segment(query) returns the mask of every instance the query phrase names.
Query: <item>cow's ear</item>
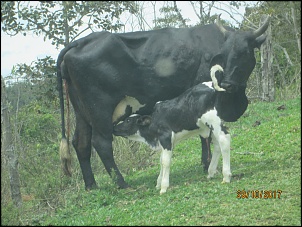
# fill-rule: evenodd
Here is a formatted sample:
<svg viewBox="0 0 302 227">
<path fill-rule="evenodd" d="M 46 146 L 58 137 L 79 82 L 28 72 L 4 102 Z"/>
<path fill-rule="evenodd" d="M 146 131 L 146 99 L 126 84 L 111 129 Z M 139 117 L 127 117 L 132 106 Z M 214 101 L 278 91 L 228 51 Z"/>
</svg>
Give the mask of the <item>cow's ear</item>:
<svg viewBox="0 0 302 227">
<path fill-rule="evenodd" d="M 146 126 L 150 125 L 151 121 L 151 116 L 147 115 L 143 115 L 145 116 L 141 116 L 141 117 L 137 119 L 137 124 L 141 126 Z"/>
<path fill-rule="evenodd" d="M 222 54 L 218 54 L 214 56 L 213 56 L 210 63 L 210 68 L 215 65 L 217 64 L 221 66 L 223 68 L 224 68 L 223 57 L 223 55 Z"/>
<path fill-rule="evenodd" d="M 260 47 L 266 39 L 266 35 L 260 35 L 262 36 L 258 37 L 255 39 L 254 48 L 256 48 L 260 49 Z"/>
</svg>

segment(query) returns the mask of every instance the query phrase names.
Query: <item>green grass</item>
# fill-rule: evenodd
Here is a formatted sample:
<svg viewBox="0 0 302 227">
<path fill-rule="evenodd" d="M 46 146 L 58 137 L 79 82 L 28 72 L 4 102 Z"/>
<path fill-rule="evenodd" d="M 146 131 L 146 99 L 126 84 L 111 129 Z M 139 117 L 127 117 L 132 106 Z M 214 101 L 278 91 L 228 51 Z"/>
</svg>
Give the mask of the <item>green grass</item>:
<svg viewBox="0 0 302 227">
<path fill-rule="evenodd" d="M 157 164 L 143 170 L 131 172 L 124 179 L 133 187 L 125 190 L 118 190 L 107 174 L 95 173 L 101 189 L 86 192 L 82 181 L 77 190 L 65 189 L 60 196 L 64 202 L 63 205 L 39 213 L 35 213 L 22 223 L 34 225 L 171 225 L 241 225 L 249 226 L 258 225 L 283 225 L 289 226 L 296 225 L 301 226 L 301 110 L 301 98 L 291 100 L 269 103 L 262 102 L 250 104 L 244 115 L 236 123 L 226 123 L 232 136 L 231 149 L 231 168 L 233 176 L 230 184 L 222 184 L 221 159 L 218 167 L 220 172 L 211 180 L 207 179 L 201 165 L 201 147 L 199 138 L 195 137 L 181 143 L 174 149 L 170 178 L 170 186 L 165 194 L 161 195 L 155 188 L 156 180 L 159 173 L 159 154 L 156 155 Z M 251 192 L 256 190 L 273 192 L 281 189 L 282 193 L 276 193 L 276 198 L 258 198 L 253 197 Z M 242 198 L 242 194 L 238 194 L 239 190 L 249 192 L 249 198 Z M 285 104 L 285 110 L 276 110 L 281 104 Z M 256 121 L 261 123 L 257 126 L 253 126 Z"/>
</svg>

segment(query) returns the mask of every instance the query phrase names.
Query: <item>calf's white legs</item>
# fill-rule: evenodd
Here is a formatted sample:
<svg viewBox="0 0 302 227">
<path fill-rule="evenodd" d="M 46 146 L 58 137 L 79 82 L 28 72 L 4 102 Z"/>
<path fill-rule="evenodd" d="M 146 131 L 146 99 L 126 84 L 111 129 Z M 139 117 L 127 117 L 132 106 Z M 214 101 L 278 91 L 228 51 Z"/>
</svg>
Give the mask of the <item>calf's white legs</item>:
<svg viewBox="0 0 302 227">
<path fill-rule="evenodd" d="M 160 194 L 164 194 L 169 186 L 169 180 L 170 168 L 172 156 L 172 152 L 171 150 L 163 149 L 161 155 L 160 159 L 161 167 L 160 173 L 158 177 L 157 182 L 156 188 L 159 189 L 160 187 Z"/>
<path fill-rule="evenodd" d="M 208 169 L 208 177 L 206 178 L 212 178 L 217 172 L 217 168 L 221 152 L 220 147 L 218 143 L 215 139 L 216 138 L 211 139 L 213 140 L 214 148 L 211 161 Z"/>
<path fill-rule="evenodd" d="M 208 178 L 210 178 L 214 176 L 214 175 L 217 171 L 217 167 L 220 155 L 220 151 L 222 153 L 223 163 L 223 167 L 222 172 L 224 177 L 222 183 L 229 183 L 231 179 L 230 160 L 230 141 L 231 139 L 229 134 L 226 134 L 222 131 L 221 130 L 218 136 L 214 131 L 213 136 L 214 149 L 211 162 L 208 171 Z"/>
<path fill-rule="evenodd" d="M 222 172 L 224 177 L 223 179 L 223 183 L 229 183 L 231 179 L 230 161 L 230 141 L 231 139 L 229 134 L 225 135 L 223 132 L 224 135 L 221 135 L 220 138 L 220 143 L 221 151 L 223 159 L 223 168 Z"/>
</svg>

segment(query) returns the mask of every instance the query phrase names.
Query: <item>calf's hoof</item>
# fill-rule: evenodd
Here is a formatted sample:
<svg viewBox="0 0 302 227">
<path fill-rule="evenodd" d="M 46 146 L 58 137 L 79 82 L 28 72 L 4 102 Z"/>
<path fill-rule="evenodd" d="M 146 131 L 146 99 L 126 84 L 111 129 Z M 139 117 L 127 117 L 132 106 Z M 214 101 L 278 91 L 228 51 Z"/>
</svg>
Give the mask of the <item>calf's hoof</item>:
<svg viewBox="0 0 302 227">
<path fill-rule="evenodd" d="M 230 173 L 224 175 L 222 183 L 230 183 L 232 174 Z"/>
<path fill-rule="evenodd" d="M 167 192 L 165 191 L 168 189 L 161 189 L 160 194 L 161 195 Z"/>
<path fill-rule="evenodd" d="M 230 181 L 228 181 L 228 182 L 223 180 L 221 183 L 222 184 L 230 183 Z"/>
</svg>

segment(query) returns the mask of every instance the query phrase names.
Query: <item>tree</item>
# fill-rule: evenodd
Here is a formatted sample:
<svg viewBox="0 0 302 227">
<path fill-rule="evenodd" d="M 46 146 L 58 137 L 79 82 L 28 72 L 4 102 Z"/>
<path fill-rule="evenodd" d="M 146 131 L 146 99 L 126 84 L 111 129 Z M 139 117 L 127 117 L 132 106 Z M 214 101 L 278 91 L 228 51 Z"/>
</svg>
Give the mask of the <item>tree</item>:
<svg viewBox="0 0 302 227">
<path fill-rule="evenodd" d="M 2 12 L 1 19 L 3 31 L 10 35 L 15 35 L 22 32 L 24 36 L 30 31 L 37 35 L 43 35 L 45 39 L 51 40 L 53 45 L 59 46 L 60 45 L 66 45 L 79 37 L 83 33 L 88 30 L 93 31 L 96 29 L 102 29 L 110 31 L 115 31 L 123 26 L 119 19 L 120 15 L 125 11 L 128 10 L 132 13 L 136 12 L 135 4 L 130 1 L 78 1 L 48 1 L 50 2 L 42 1 L 37 2 L 11 1 L 13 2 L 2 1 L 1 4 Z"/>
<path fill-rule="evenodd" d="M 128 11 L 131 13 L 136 13 L 136 5 L 130 1 L 108 1 L 104 2 L 94 1 L 48 1 L 31 2 L 17 1 L 1 1 L 2 12 L 1 16 L 2 30 L 12 36 L 21 33 L 25 36 L 29 33 L 43 36 L 44 40 L 49 39 L 56 48 L 62 45 L 64 46 L 78 38 L 86 32 L 102 29 L 112 31 L 116 31 L 123 26 L 119 18 L 124 11 Z M 55 60 L 48 56 L 43 59 L 34 62 L 30 65 L 24 64 L 18 64 L 14 70 L 14 74 L 29 80 L 33 84 L 37 84 L 40 88 L 40 92 L 47 94 L 46 98 L 56 98 L 56 84 L 55 75 L 56 71 Z"/>
<path fill-rule="evenodd" d="M 259 15 L 271 15 L 271 22 L 270 20 L 272 34 L 271 37 L 272 48 L 271 50 L 273 58 L 271 63 L 272 67 L 272 74 L 274 78 L 274 83 L 269 83 L 275 87 L 276 96 L 280 98 L 291 98 L 301 94 L 301 53 L 299 49 L 300 39 L 299 35 L 301 31 L 301 2 L 295 2 L 278 2 L 264 1 L 250 8 L 247 8 L 245 17 L 249 19 L 252 22 L 260 21 Z M 257 64 L 254 72 L 260 72 L 253 76 L 251 81 L 254 85 L 254 87 L 258 89 L 257 94 L 258 97 L 262 97 L 263 92 L 262 87 L 262 82 L 261 65 Z M 260 59 L 260 55 L 257 61 L 258 63 Z"/>
<path fill-rule="evenodd" d="M 18 156 L 14 147 L 12 131 L 10 120 L 10 116 L 6 96 L 5 89 L 5 85 L 2 75 L 1 77 L 1 151 L 4 151 L 6 157 L 8 161 L 8 168 L 10 181 L 11 195 L 14 205 L 18 207 L 22 206 L 22 201 L 20 189 L 20 180 L 18 168 Z"/>
<path fill-rule="evenodd" d="M 155 25 L 154 29 L 157 29 L 165 27 L 188 27 L 187 23 L 188 19 L 184 19 L 181 13 L 181 10 L 178 8 L 176 0 L 172 2 L 166 1 L 163 6 L 159 9 L 159 12 L 163 14 L 163 17 L 161 18 L 156 18 L 154 21 Z"/>
</svg>

